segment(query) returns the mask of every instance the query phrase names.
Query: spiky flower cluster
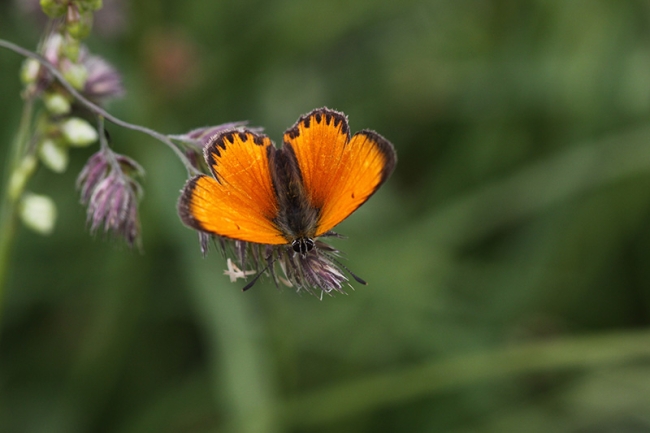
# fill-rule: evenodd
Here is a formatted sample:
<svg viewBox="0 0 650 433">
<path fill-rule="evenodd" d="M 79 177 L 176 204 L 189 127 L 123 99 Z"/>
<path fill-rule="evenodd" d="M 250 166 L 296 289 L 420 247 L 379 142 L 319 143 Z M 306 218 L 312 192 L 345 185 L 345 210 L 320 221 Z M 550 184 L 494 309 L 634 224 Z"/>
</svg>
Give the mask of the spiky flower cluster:
<svg viewBox="0 0 650 433">
<path fill-rule="evenodd" d="M 282 285 L 295 288 L 298 292 L 303 291 L 321 297 L 325 294 L 332 294 L 336 292 L 344 294 L 346 286 L 351 287 L 346 272 L 361 284 L 366 284 L 363 280 L 353 274 L 336 259 L 341 255 L 337 249 L 319 239 L 316 239 L 314 248 L 305 254 L 296 253 L 290 245 L 266 245 L 228 239 L 199 231 L 202 251 L 206 252 L 209 238 L 214 238 L 223 254 L 227 258 L 228 268 L 224 272 L 233 282 L 239 279 L 248 280 L 248 284 L 243 290 L 249 289 L 263 273 L 269 275 L 276 286 Z M 255 277 L 250 280 L 251 275 Z"/>
<path fill-rule="evenodd" d="M 140 228 L 137 209 L 138 201 L 142 194 L 142 189 L 140 185 L 134 178 L 144 176 L 144 169 L 132 159 L 115 153 L 107 147 L 104 147 L 90 158 L 77 179 L 77 187 L 80 191 L 82 204 L 87 205 L 87 219 L 91 232 L 95 233 L 102 228 L 105 233 L 110 233 L 124 239 L 130 247 L 139 241 Z"/>
</svg>

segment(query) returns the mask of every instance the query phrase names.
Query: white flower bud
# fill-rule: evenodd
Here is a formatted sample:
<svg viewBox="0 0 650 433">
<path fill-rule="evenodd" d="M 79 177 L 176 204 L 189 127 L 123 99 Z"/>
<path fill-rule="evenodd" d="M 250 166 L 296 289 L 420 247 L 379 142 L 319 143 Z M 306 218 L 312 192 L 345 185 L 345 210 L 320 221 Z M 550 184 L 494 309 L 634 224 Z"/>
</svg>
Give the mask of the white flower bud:
<svg viewBox="0 0 650 433">
<path fill-rule="evenodd" d="M 20 212 L 20 216 L 24 224 L 31 229 L 43 235 L 48 235 L 53 231 L 56 219 L 56 207 L 54 203 L 49 197 L 30 193 L 25 195 L 21 201 Z"/>
<path fill-rule="evenodd" d="M 98 133 L 86 120 L 74 117 L 65 121 L 62 125 L 61 129 L 64 137 L 69 144 L 76 147 L 85 147 L 95 142 L 98 138 Z"/>
<path fill-rule="evenodd" d="M 39 155 L 41 160 L 44 164 L 46 166 L 56 173 L 63 173 L 67 168 L 69 159 L 68 154 L 68 150 L 64 146 L 57 144 L 53 139 L 46 139 L 40 144 L 39 151 Z"/>
<path fill-rule="evenodd" d="M 67 98 L 62 95 L 58 93 L 50 93 L 45 95 L 43 99 L 46 107 L 49 112 L 55 115 L 59 115 L 66 114 L 70 111 L 71 105 Z"/>
</svg>

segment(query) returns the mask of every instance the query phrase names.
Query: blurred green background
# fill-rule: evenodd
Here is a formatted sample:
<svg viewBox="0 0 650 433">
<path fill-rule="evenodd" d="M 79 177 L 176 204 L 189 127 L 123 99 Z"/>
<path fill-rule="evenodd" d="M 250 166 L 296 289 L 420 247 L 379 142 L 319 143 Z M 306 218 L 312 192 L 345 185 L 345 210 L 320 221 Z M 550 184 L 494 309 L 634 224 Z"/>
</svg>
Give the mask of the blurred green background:
<svg viewBox="0 0 650 433">
<path fill-rule="evenodd" d="M 263 281 L 245 294 L 223 274 L 225 261 L 216 250 L 203 260 L 195 234 L 181 225 L 174 208 L 186 175 L 183 166 L 166 147 L 147 136 L 109 125 L 114 149 L 138 160 L 147 171 L 142 202 L 143 253 L 89 235 L 73 182 L 93 149 L 76 150 L 64 176 L 41 169 L 28 189 L 54 197 L 60 214 L 54 234 L 44 238 L 21 227 L 16 239 L 0 329 L 0 432 L 576 432 L 650 432 L 650 1 L 379 0 L 315 1 L 106 0 L 87 45 L 121 69 L 128 95 L 107 107 L 117 117 L 168 133 L 182 133 L 196 127 L 241 120 L 263 127 L 274 141 L 305 112 L 324 105 L 347 113 L 352 131 L 373 128 L 393 142 L 400 158 L 394 175 L 368 203 L 337 228 L 349 238 L 335 243 L 346 255 L 345 264 L 370 283 L 323 300 Z M 0 53 L 0 152 L 4 160 L 21 115 L 20 57 L 4 49 Z M 41 21 L 28 1 L 0 0 L 0 37 L 33 49 L 40 38 Z"/>
</svg>

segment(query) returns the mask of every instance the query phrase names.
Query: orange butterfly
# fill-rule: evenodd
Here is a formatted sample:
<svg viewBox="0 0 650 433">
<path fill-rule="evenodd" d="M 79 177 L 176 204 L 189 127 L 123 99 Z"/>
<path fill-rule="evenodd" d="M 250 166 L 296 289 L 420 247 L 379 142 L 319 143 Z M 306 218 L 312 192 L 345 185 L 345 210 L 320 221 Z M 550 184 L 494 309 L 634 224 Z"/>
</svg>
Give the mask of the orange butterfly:
<svg viewBox="0 0 650 433">
<path fill-rule="evenodd" d="M 184 187 L 178 206 L 180 217 L 185 224 L 199 231 L 238 241 L 282 247 L 285 253 L 302 257 L 302 265 L 309 265 L 308 256 L 319 245 L 317 238 L 332 234 L 331 230 L 364 203 L 386 180 L 394 170 L 397 158 L 392 144 L 374 131 L 363 130 L 350 137 L 347 119 L 343 113 L 322 107 L 304 115 L 284 134 L 282 147 L 276 148 L 267 136 L 244 129 L 226 131 L 213 136 L 205 148 L 205 158 L 214 177 L 199 175 L 189 180 Z"/>
</svg>

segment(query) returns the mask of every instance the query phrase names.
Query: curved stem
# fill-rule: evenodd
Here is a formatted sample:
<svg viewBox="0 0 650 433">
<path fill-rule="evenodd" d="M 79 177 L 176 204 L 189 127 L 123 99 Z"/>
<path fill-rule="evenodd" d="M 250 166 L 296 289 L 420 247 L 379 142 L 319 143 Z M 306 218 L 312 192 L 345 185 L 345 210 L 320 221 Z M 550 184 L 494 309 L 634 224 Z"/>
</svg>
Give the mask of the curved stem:
<svg viewBox="0 0 650 433">
<path fill-rule="evenodd" d="M 21 47 L 6 40 L 0 39 L 0 46 L 8 49 L 22 55 L 36 60 L 52 74 L 60 83 L 75 99 L 89 110 L 95 114 L 103 117 L 107 120 L 119 126 L 146 134 L 160 141 L 168 146 L 177 156 L 182 162 L 190 175 L 198 174 L 198 172 L 193 166 L 181 150 L 173 143 L 169 137 L 154 130 L 143 126 L 129 123 L 118 118 L 112 115 L 86 98 L 65 79 L 59 70 L 46 59 L 38 54 Z"/>
<path fill-rule="evenodd" d="M 373 375 L 350 382 L 331 386 L 317 391 L 301 394 L 288 400 L 283 407 L 283 418 L 293 428 L 315 426 L 413 399 L 448 391 L 484 381 L 495 380 L 510 376 L 535 373 L 610 366 L 647 358 L 650 354 L 650 331 L 640 331 L 613 333 L 607 335 L 567 337 L 512 346 L 479 353 L 430 362 L 393 372 Z"/>
<path fill-rule="evenodd" d="M 6 161 L 6 167 L 4 183 L 2 187 L 3 196 L 0 206 L 0 319 L 2 316 L 4 295 L 7 278 L 7 273 L 10 256 L 10 252 L 14 237 L 16 228 L 16 204 L 9 191 L 12 176 L 15 171 L 21 162 L 22 150 L 29 135 L 29 128 L 31 124 L 33 108 L 33 101 L 28 98 L 25 102 L 17 135 Z"/>
</svg>

